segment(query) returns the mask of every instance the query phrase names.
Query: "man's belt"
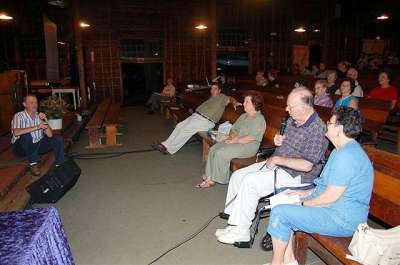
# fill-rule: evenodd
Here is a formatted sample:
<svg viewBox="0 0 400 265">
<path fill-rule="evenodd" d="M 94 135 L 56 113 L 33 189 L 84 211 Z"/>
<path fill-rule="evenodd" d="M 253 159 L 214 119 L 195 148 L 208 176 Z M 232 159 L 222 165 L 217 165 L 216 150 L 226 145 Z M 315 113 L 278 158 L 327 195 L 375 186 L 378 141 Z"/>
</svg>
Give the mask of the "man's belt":
<svg viewBox="0 0 400 265">
<path fill-rule="evenodd" d="M 203 114 L 197 111 L 195 113 L 201 116 L 211 122 L 215 124 L 216 124 L 216 122 L 212 120 Z"/>
</svg>

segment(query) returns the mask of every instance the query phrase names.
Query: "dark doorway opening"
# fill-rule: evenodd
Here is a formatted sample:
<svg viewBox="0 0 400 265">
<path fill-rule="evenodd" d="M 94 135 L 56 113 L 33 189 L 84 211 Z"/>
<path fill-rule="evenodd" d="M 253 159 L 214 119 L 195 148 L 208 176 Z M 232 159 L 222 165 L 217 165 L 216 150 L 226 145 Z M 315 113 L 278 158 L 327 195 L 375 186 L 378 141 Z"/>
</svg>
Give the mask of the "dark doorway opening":
<svg viewBox="0 0 400 265">
<path fill-rule="evenodd" d="M 320 44 L 313 44 L 309 46 L 309 59 L 310 67 L 314 65 L 319 65 L 320 61 L 321 63 L 322 52 L 322 48 Z"/>
<path fill-rule="evenodd" d="M 145 102 L 153 92 L 161 90 L 163 83 L 163 72 L 162 63 L 149 63 L 145 64 L 133 63 L 122 63 L 122 76 L 123 82 L 124 104 L 126 106 L 130 106 L 143 105 Z"/>
</svg>

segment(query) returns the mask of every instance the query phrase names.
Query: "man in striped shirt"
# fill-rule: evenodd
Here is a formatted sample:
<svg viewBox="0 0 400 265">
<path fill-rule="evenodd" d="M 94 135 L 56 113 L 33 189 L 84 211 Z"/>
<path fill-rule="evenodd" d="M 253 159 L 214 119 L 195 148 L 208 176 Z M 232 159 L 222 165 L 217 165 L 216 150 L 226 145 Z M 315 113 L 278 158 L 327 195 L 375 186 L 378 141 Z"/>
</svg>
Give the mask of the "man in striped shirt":
<svg viewBox="0 0 400 265">
<path fill-rule="evenodd" d="M 55 154 L 55 161 L 56 167 L 64 162 L 63 143 L 63 138 L 59 136 L 53 136 L 52 131 L 47 122 L 46 114 L 38 112 L 38 101 L 35 95 L 27 95 L 24 100 L 23 105 L 26 109 L 15 114 L 11 123 L 12 138 L 11 141 L 14 153 L 19 156 L 26 156 L 29 162 L 31 173 L 36 176 L 40 175 L 40 167 L 39 165 L 40 155 L 53 150 Z"/>
</svg>

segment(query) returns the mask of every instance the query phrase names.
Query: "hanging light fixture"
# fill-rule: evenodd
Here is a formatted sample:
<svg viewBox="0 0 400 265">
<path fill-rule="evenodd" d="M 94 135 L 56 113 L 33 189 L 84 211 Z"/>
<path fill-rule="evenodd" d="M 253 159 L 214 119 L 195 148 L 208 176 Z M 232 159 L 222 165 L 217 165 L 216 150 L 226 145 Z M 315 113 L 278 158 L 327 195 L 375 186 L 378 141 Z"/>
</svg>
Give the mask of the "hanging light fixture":
<svg viewBox="0 0 400 265">
<path fill-rule="evenodd" d="M 293 30 L 296 32 L 301 33 L 307 32 L 305 31 L 307 30 L 303 27 L 299 27 Z"/>
<path fill-rule="evenodd" d="M 194 27 L 199 30 L 203 30 L 209 28 L 207 26 L 203 24 L 200 24 Z"/>
<path fill-rule="evenodd" d="M 4 13 L 0 13 L 0 20 L 12 20 L 13 18 L 14 17 L 7 15 L 9 14 Z"/>
<path fill-rule="evenodd" d="M 87 23 L 82 21 L 81 23 L 80 21 L 80 27 L 83 28 L 87 28 L 91 26 L 91 25 Z"/>
<path fill-rule="evenodd" d="M 317 32 L 316 33 L 320 32 L 320 29 L 314 29 L 313 32 Z"/>
<path fill-rule="evenodd" d="M 381 14 L 381 15 L 377 17 L 377 20 L 385 20 L 389 18 L 389 16 L 385 14 Z"/>
</svg>

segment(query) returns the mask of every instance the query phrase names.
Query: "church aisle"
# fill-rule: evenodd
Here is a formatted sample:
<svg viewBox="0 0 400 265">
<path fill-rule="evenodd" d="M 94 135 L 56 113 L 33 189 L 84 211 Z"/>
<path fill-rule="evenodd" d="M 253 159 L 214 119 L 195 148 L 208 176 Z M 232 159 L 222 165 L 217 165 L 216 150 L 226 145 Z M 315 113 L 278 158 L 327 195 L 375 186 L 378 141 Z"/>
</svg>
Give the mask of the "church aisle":
<svg viewBox="0 0 400 265">
<path fill-rule="evenodd" d="M 223 207 L 227 186 L 219 185 L 211 189 L 200 190 L 193 188 L 203 174 L 204 166 L 201 162 L 201 147 L 199 141 L 185 147 L 173 156 L 165 155 L 155 152 L 127 155 L 117 158 L 98 160 L 77 160 L 82 169 L 82 174 L 76 186 L 55 205 L 59 211 L 70 243 L 75 260 L 77 265 L 112 264 L 146 264 L 196 230 Z M 224 227 L 225 222 L 218 218 L 209 227 L 193 240 L 167 255 L 155 264 L 262 264 L 270 261 L 270 254 L 260 250 L 257 239 L 252 249 L 240 249 L 218 243 L 214 235 L 215 229 Z M 171 123 L 159 115 L 147 116 L 143 107 L 123 108 L 122 117 L 122 135 L 119 140 L 124 144 L 121 148 L 99 149 L 99 152 L 117 151 L 136 149 L 148 149 L 153 140 L 164 139 L 172 129 Z M 86 133 L 82 133 L 80 141 L 74 146 L 73 151 L 88 152 L 84 147 L 88 142 Z M 322 264 L 314 255 L 309 254 L 309 264 Z M 259 237 L 265 230 L 266 220 L 262 220 Z"/>
</svg>

